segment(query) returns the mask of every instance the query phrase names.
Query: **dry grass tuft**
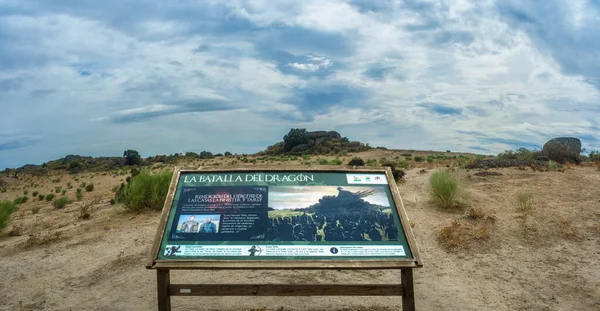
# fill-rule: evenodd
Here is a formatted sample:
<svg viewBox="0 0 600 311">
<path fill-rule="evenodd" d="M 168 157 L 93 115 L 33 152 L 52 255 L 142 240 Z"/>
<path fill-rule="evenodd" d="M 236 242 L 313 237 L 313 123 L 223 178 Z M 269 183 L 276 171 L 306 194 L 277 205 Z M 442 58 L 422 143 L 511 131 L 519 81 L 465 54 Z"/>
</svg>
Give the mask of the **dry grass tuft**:
<svg viewBox="0 0 600 311">
<path fill-rule="evenodd" d="M 441 229 L 438 234 L 438 241 L 443 249 L 449 252 L 452 252 L 470 249 L 476 243 L 490 238 L 489 231 L 489 226 L 485 224 L 466 223 L 461 223 L 457 221 L 453 221 L 452 224 Z"/>
<path fill-rule="evenodd" d="M 523 215 L 521 218 L 520 226 L 521 230 L 521 234 L 523 239 L 528 242 L 533 243 L 540 241 L 541 232 L 537 223 L 531 220 L 526 216 L 528 215 Z"/>
<path fill-rule="evenodd" d="M 561 237 L 570 239 L 577 238 L 579 237 L 579 233 L 577 229 L 573 225 L 572 221 L 568 220 L 561 220 L 556 224 L 557 226 L 557 232 Z"/>
<path fill-rule="evenodd" d="M 521 190 L 516 195 L 518 204 L 517 211 L 522 212 L 527 212 L 533 210 L 533 194 L 531 191 L 527 190 Z"/>
<path fill-rule="evenodd" d="M 473 220 L 481 220 L 485 219 L 486 216 L 482 208 L 479 208 L 471 207 L 467 210 L 466 217 Z"/>
<path fill-rule="evenodd" d="M 62 238 L 61 233 L 57 231 L 53 232 L 55 233 L 50 233 L 46 235 L 42 236 L 39 232 L 38 234 L 30 235 L 29 238 L 25 243 L 25 248 L 30 248 L 38 246 L 47 245 L 54 243 L 58 241 Z"/>
</svg>

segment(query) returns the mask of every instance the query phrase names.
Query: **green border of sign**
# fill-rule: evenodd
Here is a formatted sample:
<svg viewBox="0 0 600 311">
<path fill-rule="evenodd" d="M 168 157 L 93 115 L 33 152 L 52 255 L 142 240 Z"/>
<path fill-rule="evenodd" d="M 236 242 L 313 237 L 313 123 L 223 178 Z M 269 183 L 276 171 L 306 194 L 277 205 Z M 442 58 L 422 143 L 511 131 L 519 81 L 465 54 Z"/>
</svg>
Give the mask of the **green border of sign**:
<svg viewBox="0 0 600 311">
<path fill-rule="evenodd" d="M 161 219 L 152 248 L 148 257 L 146 268 L 195 269 L 308 269 L 333 268 L 349 268 L 362 269 L 369 268 L 378 269 L 410 267 L 421 267 L 422 263 L 412 230 L 409 224 L 404 206 L 391 172 L 390 168 L 376 168 L 372 169 L 356 168 L 324 167 L 311 168 L 303 167 L 283 167 L 279 168 L 255 166 L 250 168 L 209 169 L 190 170 L 175 168 L 168 195 L 162 212 Z M 337 173 L 386 174 L 388 182 L 388 197 L 395 207 L 400 222 L 398 227 L 404 234 L 406 245 L 406 257 L 320 257 L 288 259 L 257 257 L 245 257 L 241 259 L 214 258 L 174 259 L 164 259 L 159 256 L 160 247 L 169 229 L 167 225 L 174 216 L 170 213 L 174 210 L 177 203 L 179 183 L 183 174 L 210 174 L 247 174 L 252 172 L 261 173 Z M 335 242 L 334 244 L 357 244 L 352 242 Z M 294 242 L 295 245 L 310 244 L 310 242 Z M 263 245 L 276 245 L 276 243 L 268 242 Z M 290 244 L 290 242 L 279 242 L 283 244 Z M 202 244 L 211 244 L 202 241 Z M 377 242 L 368 242 L 373 245 Z"/>
</svg>

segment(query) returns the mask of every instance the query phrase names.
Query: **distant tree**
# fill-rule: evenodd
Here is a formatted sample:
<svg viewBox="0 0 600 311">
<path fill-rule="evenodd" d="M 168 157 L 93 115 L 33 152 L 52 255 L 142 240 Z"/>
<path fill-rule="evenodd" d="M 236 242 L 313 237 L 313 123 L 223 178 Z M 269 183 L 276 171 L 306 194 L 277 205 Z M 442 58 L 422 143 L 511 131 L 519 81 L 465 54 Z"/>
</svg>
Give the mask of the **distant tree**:
<svg viewBox="0 0 600 311">
<path fill-rule="evenodd" d="M 214 158 L 213 154 L 211 152 L 207 151 L 202 151 L 199 156 L 202 159 L 210 159 Z"/>
<path fill-rule="evenodd" d="M 192 158 L 197 158 L 198 156 L 198 154 L 194 152 L 186 152 L 185 157 Z"/>
<path fill-rule="evenodd" d="M 228 151 L 227 151 L 223 154 L 226 156 L 232 156 L 232 153 Z"/>
<path fill-rule="evenodd" d="M 123 155 L 123 156 L 125 159 L 125 164 L 128 165 L 135 165 L 140 164 L 141 160 L 141 157 L 137 151 L 133 150 L 129 149 L 131 150 L 126 150 Z"/>
<path fill-rule="evenodd" d="M 290 151 L 294 146 L 308 143 L 308 134 L 306 129 L 294 128 L 296 129 L 291 129 L 289 133 L 284 136 L 284 150 L 286 151 Z"/>
</svg>

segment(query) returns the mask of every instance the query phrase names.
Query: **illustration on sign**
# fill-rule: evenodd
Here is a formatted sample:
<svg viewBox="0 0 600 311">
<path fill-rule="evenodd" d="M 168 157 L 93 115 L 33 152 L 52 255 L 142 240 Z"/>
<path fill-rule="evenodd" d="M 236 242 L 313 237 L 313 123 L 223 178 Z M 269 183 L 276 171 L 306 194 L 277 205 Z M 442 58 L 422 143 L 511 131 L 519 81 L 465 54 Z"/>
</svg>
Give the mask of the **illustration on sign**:
<svg viewBox="0 0 600 311">
<path fill-rule="evenodd" d="M 182 174 L 177 187 L 158 259 L 280 259 L 291 260 L 335 258 L 346 259 L 370 257 L 391 258 L 412 258 L 390 190 L 386 174 L 349 174 L 344 172 L 310 173 L 270 173 L 253 172 L 225 174 L 205 173 Z"/>
</svg>

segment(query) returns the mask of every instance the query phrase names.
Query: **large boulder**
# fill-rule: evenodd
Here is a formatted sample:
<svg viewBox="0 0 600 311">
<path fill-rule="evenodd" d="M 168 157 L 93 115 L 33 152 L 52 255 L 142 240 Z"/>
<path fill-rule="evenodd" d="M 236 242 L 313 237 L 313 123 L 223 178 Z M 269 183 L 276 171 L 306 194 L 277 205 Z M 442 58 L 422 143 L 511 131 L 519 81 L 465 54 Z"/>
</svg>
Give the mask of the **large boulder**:
<svg viewBox="0 0 600 311">
<path fill-rule="evenodd" d="M 331 139 L 338 139 L 338 140 L 342 139 L 342 138 L 341 134 L 336 131 L 329 131 L 328 133 L 328 137 Z"/>
<path fill-rule="evenodd" d="M 550 140 L 544 144 L 541 154 L 547 157 L 551 160 L 561 163 L 564 163 L 568 161 L 579 162 L 581 150 L 581 142 L 578 138 L 572 137 L 558 137 Z"/>
<path fill-rule="evenodd" d="M 311 132 L 307 132 L 308 139 L 316 140 L 318 138 L 324 137 L 328 137 L 328 132 L 324 131 L 313 131 Z"/>
<path fill-rule="evenodd" d="M 289 151 L 293 153 L 306 151 L 311 147 L 307 144 L 301 144 L 293 147 L 293 148 Z"/>
</svg>

